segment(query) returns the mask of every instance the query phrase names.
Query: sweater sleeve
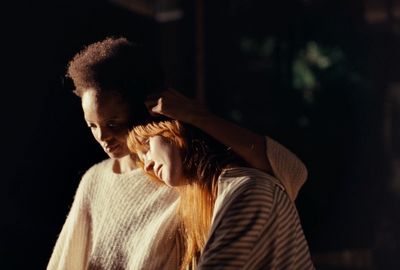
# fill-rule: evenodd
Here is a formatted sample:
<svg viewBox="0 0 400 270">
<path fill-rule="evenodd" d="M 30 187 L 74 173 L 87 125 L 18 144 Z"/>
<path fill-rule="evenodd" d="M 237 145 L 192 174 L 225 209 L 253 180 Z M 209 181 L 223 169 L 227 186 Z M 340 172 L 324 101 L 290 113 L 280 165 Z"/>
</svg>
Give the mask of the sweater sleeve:
<svg viewBox="0 0 400 270">
<path fill-rule="evenodd" d="M 91 222 L 89 205 L 87 197 L 88 195 L 88 184 L 84 176 L 76 192 L 73 203 L 54 248 L 51 257 L 47 266 L 47 270 L 58 270 L 81 269 L 87 269 L 88 258 L 91 247 Z"/>
<path fill-rule="evenodd" d="M 308 174 L 307 169 L 303 163 L 298 157 L 285 147 L 274 140 L 266 136 L 266 154 L 269 161 L 271 165 L 274 176 L 283 184 L 291 200 L 294 201 L 296 198 L 300 189 L 305 182 Z"/>
</svg>

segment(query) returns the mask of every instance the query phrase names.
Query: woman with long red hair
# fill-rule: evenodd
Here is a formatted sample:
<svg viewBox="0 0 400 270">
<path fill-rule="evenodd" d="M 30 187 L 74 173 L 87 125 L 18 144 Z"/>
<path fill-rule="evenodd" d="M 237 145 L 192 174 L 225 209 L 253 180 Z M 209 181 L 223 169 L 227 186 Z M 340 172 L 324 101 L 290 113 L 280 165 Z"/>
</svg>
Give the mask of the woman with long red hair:
<svg viewBox="0 0 400 270">
<path fill-rule="evenodd" d="M 296 208 L 287 191 L 280 181 L 272 175 L 253 168 L 249 168 L 247 162 L 237 155 L 230 149 L 199 129 L 175 120 L 167 120 L 136 126 L 130 132 L 128 138 L 128 146 L 131 151 L 139 156 L 138 163 L 150 177 L 159 182 L 175 188 L 179 192 L 180 198 L 177 214 L 179 221 L 176 230 L 180 233 L 185 254 L 183 258 L 182 269 L 265 269 L 314 269 Z"/>
</svg>

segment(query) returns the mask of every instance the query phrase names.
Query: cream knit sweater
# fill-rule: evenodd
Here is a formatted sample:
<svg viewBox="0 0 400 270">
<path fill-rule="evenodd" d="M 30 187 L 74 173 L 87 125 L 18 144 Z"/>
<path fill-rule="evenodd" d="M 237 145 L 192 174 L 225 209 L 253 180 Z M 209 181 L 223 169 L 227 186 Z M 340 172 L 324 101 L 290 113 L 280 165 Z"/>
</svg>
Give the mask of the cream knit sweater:
<svg viewBox="0 0 400 270">
<path fill-rule="evenodd" d="M 170 188 L 155 183 L 147 179 L 142 170 L 137 169 L 125 174 L 116 174 L 112 172 L 113 161 L 108 159 L 90 168 L 82 178 L 66 221 L 58 238 L 46 270 L 117 269 L 144 269 L 148 270 L 173 269 L 178 269 L 181 256 L 176 230 L 177 226 L 174 215 L 178 200 L 177 194 Z M 277 142 L 267 137 L 266 141 L 268 157 L 275 175 L 282 183 L 293 201 L 296 197 L 307 176 L 307 171 L 303 163 L 293 154 Z"/>
</svg>

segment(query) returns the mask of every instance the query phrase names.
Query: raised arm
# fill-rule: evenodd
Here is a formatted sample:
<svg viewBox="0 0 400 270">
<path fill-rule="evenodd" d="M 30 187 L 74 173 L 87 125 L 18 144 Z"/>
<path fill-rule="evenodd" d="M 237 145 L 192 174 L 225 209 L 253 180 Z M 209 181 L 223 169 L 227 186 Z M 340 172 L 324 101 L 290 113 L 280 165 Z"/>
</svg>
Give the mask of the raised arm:
<svg viewBox="0 0 400 270">
<path fill-rule="evenodd" d="M 167 90 L 158 95 L 149 98 L 146 103 L 147 107 L 152 114 L 161 114 L 193 125 L 201 129 L 231 149 L 245 160 L 252 167 L 258 169 L 275 176 L 281 181 L 287 190 L 291 199 L 295 199 L 301 186 L 304 184 L 307 176 L 307 171 L 303 163 L 292 152 L 269 137 L 265 137 L 235 124 L 213 114 L 195 100 L 186 97 L 174 90 Z"/>
</svg>

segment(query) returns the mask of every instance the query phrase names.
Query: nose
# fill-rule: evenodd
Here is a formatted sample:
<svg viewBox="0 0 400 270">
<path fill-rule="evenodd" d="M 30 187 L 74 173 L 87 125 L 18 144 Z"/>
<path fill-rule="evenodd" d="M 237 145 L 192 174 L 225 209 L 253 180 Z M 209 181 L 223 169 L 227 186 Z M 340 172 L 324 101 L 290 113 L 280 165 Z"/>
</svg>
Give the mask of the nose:
<svg viewBox="0 0 400 270">
<path fill-rule="evenodd" d="M 155 165 L 154 161 L 147 159 L 145 159 L 144 164 L 144 169 L 147 173 L 152 172 L 153 172 L 154 165 Z"/>
<path fill-rule="evenodd" d="M 103 127 L 99 127 L 97 130 L 97 137 L 99 141 L 106 141 L 110 139 L 112 137 L 110 132 L 109 132 L 107 128 Z"/>
</svg>

